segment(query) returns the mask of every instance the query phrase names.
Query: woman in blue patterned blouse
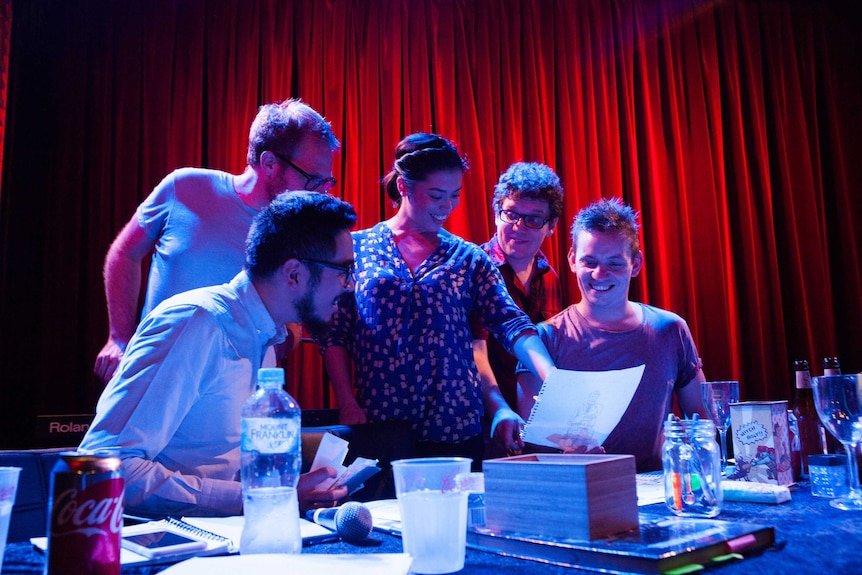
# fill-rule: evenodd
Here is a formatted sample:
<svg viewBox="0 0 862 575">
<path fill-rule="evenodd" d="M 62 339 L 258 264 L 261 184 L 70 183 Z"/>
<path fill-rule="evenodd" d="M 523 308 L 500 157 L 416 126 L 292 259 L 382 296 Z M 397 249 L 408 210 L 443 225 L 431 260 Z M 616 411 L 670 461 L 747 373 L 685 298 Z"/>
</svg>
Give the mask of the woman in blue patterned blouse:
<svg viewBox="0 0 862 575">
<path fill-rule="evenodd" d="M 542 380 L 555 368 L 531 321 L 513 302 L 495 265 L 478 246 L 446 231 L 442 226 L 459 203 L 466 163 L 449 141 L 439 135 L 418 133 L 408 136 L 397 145 L 395 165 L 382 184 L 399 209 L 393 218 L 353 234 L 356 268 L 354 298 L 342 303 L 335 315 L 329 336 L 321 341 L 326 366 L 340 410 L 340 424 L 395 421 L 409 421 L 413 431 L 418 456 L 457 455 L 474 458 L 474 467 L 479 467 L 483 450 L 482 419 L 485 406 L 498 424 L 514 427 L 524 424 L 494 389 L 482 390 L 474 361 L 469 315 L 476 308 L 490 332 Z M 351 383 L 351 362 L 355 389 Z"/>
</svg>

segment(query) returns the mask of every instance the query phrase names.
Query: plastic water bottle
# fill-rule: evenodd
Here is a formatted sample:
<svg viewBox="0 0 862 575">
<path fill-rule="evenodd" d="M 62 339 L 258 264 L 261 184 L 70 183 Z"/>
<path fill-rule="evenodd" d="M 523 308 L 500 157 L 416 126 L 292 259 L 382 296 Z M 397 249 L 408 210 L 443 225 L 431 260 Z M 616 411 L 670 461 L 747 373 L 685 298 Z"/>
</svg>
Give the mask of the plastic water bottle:
<svg viewBox="0 0 862 575">
<path fill-rule="evenodd" d="M 282 368 L 261 368 L 258 373 L 258 388 L 243 406 L 241 428 L 241 476 L 245 522 L 240 541 L 241 554 L 258 553 L 300 553 L 302 542 L 300 530 L 297 485 L 301 469 L 301 410 L 292 397 L 283 390 L 284 373 Z"/>
</svg>

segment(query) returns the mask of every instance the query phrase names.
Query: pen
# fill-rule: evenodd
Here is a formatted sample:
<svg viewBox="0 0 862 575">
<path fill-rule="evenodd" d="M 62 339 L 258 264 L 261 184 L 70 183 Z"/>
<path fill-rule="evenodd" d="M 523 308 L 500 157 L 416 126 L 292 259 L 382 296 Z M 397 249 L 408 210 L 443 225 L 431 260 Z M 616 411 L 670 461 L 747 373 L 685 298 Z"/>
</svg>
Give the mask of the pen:
<svg viewBox="0 0 862 575">
<path fill-rule="evenodd" d="M 673 472 L 671 475 L 672 488 L 674 508 L 681 511 L 683 509 L 682 492 L 682 483 L 680 474 L 677 472 Z"/>
</svg>

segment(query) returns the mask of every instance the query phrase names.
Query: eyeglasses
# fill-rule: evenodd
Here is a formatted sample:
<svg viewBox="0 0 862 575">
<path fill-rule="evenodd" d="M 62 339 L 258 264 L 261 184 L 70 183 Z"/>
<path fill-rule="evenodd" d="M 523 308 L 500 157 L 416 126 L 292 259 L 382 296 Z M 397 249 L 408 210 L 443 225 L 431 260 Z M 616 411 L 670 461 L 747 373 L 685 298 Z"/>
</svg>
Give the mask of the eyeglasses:
<svg viewBox="0 0 862 575">
<path fill-rule="evenodd" d="M 310 174 L 299 167 L 290 160 L 276 151 L 268 150 L 275 156 L 287 164 L 303 177 L 307 179 L 303 188 L 308 191 L 314 191 L 325 192 L 332 188 L 338 181 L 333 177 L 322 178 L 322 177 Z"/>
<path fill-rule="evenodd" d="M 527 228 L 534 229 L 540 229 L 552 219 L 548 218 L 545 218 L 541 216 L 520 214 L 516 212 L 508 210 L 501 210 L 497 213 L 502 221 L 509 224 L 515 224 L 521 221 Z"/>
<path fill-rule="evenodd" d="M 299 261 L 306 263 L 311 263 L 339 271 L 342 274 L 344 274 L 345 278 L 343 282 L 343 287 L 347 288 L 354 277 L 355 267 L 355 262 L 353 261 L 346 265 L 321 260 L 306 258 L 301 258 Z"/>
</svg>

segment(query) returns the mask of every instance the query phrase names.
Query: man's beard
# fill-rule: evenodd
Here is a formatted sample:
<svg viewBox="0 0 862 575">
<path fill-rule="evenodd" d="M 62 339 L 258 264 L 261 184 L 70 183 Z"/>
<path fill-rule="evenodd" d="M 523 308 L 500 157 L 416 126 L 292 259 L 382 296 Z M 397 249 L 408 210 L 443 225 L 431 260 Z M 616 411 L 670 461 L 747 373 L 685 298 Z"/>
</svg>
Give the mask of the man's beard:
<svg viewBox="0 0 862 575">
<path fill-rule="evenodd" d="M 300 321 L 309 334 L 314 338 L 320 338 L 326 335 L 329 327 L 329 322 L 320 317 L 314 310 L 313 293 L 312 287 L 309 287 L 305 294 L 297 301 L 293 304 Z"/>
</svg>

